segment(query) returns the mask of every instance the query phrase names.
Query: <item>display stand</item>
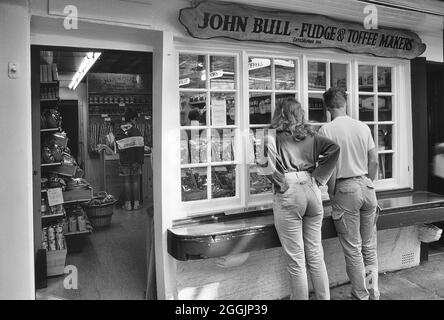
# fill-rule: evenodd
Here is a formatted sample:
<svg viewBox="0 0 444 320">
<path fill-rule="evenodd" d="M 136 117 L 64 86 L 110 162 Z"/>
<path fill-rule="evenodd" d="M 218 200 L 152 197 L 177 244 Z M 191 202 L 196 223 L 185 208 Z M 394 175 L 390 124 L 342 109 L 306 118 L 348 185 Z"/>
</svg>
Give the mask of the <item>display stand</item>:
<svg viewBox="0 0 444 320">
<path fill-rule="evenodd" d="M 47 266 L 47 276 L 55 276 L 63 274 L 67 254 L 71 252 L 78 252 L 82 248 L 79 244 L 83 242 L 85 235 L 91 234 L 91 229 L 87 229 L 88 221 L 77 217 L 76 224 L 80 225 L 82 219 L 81 232 L 76 232 L 72 230 L 74 223 L 69 226 L 68 221 L 72 216 L 67 213 L 69 207 L 73 207 L 77 204 L 88 201 L 92 198 L 93 192 L 90 186 L 82 188 L 73 188 L 69 190 L 63 190 L 63 181 L 73 181 L 78 168 L 75 162 L 71 163 L 66 162 L 66 157 L 71 156 L 66 151 L 67 138 L 63 133 L 60 120 L 56 116 L 60 104 L 59 91 L 59 84 L 57 70 L 55 65 L 42 65 L 40 68 L 41 72 L 40 85 L 40 106 L 41 122 L 40 135 L 42 148 L 41 171 L 41 178 L 45 180 L 46 184 L 44 188 L 40 183 L 41 205 L 41 231 L 40 236 L 42 248 L 46 250 Z"/>
</svg>

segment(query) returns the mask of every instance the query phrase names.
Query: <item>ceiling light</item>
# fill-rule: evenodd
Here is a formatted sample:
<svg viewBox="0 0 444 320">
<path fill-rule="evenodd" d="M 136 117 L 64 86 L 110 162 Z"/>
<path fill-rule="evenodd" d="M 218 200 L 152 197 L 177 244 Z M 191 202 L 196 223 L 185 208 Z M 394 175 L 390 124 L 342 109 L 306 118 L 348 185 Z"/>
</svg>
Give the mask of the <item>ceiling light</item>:
<svg viewBox="0 0 444 320">
<path fill-rule="evenodd" d="M 101 53 L 99 52 L 87 52 L 87 53 L 83 59 L 78 70 L 74 75 L 69 85 L 69 89 L 75 90 L 78 85 L 89 70 L 92 66 L 97 60 L 100 57 Z"/>
</svg>

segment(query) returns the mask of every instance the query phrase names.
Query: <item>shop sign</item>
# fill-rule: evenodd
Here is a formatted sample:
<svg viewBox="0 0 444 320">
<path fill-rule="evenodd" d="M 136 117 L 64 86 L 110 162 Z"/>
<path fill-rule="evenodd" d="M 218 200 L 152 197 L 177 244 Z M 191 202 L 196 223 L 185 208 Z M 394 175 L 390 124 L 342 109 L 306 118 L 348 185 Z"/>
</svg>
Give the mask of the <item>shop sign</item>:
<svg viewBox="0 0 444 320">
<path fill-rule="evenodd" d="M 256 7 L 231 3 L 202 2 L 196 6 L 180 10 L 179 20 L 191 36 L 200 39 L 227 38 L 243 41 L 257 41 L 275 43 L 284 43 L 306 48 L 336 48 L 350 53 L 369 54 L 382 57 L 412 59 L 422 54 L 427 48 L 416 33 L 406 30 L 383 28 L 368 30 L 358 23 L 340 21 L 319 15 L 288 12 L 273 10 L 264 10 Z"/>
</svg>

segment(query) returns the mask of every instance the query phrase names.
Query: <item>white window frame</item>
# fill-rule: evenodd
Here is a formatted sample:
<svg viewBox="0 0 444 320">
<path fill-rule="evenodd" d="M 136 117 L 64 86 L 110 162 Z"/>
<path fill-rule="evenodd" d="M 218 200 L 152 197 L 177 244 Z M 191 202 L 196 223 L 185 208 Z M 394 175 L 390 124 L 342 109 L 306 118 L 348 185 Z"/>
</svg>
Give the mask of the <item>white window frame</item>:
<svg viewBox="0 0 444 320">
<path fill-rule="evenodd" d="M 347 65 L 348 114 L 355 119 L 359 117 L 358 65 L 370 65 L 392 68 L 392 119 L 393 123 L 392 142 L 392 148 L 394 152 L 393 165 L 393 178 L 377 181 L 375 183 L 377 191 L 393 190 L 413 187 L 413 159 L 410 81 L 410 60 L 389 59 L 367 56 L 333 52 L 328 50 L 311 51 L 300 49 L 293 50 L 283 47 L 276 50 L 262 50 L 253 45 L 243 46 L 244 50 L 222 48 L 218 45 L 207 45 L 205 51 L 191 48 L 187 46 L 177 49 L 178 53 L 196 54 L 223 55 L 236 56 L 236 86 L 238 95 L 236 101 L 236 113 L 239 137 L 238 146 L 236 155 L 239 162 L 237 174 L 238 193 L 235 198 L 204 200 L 188 202 L 181 202 L 182 209 L 186 211 L 187 216 L 201 215 L 218 212 L 235 213 L 271 207 L 273 194 L 249 195 L 249 173 L 246 156 L 246 152 L 239 150 L 245 150 L 248 142 L 249 124 L 249 102 L 248 57 L 256 57 L 290 59 L 297 61 L 296 93 L 306 111 L 306 118 L 308 118 L 308 81 L 306 81 L 308 73 L 308 61 L 327 62 L 327 89 L 330 84 L 330 74 L 329 67 L 330 63 L 339 63 Z M 271 69 L 273 87 L 275 74 L 273 64 Z M 212 91 L 208 86 L 206 90 L 197 89 L 194 91 Z M 270 90 L 257 90 L 261 92 L 277 92 Z M 274 100 L 272 94 L 272 112 L 274 109 Z M 378 149 L 377 139 L 375 135 L 375 144 Z M 377 83 L 377 77 L 373 79 Z"/>
<path fill-rule="evenodd" d="M 207 168 L 207 199 L 190 201 L 181 201 L 182 210 L 190 214 L 194 213 L 201 214 L 208 211 L 208 207 L 216 211 L 224 210 L 228 207 L 240 207 L 243 202 L 243 197 L 242 192 L 243 188 L 242 169 L 243 160 L 241 132 L 241 126 L 242 122 L 240 110 L 240 98 L 241 94 L 239 68 L 239 53 L 222 51 L 183 50 L 179 50 L 177 57 L 179 59 L 179 54 L 186 54 L 205 55 L 206 84 L 204 88 L 179 88 L 179 96 L 182 92 L 191 93 L 206 93 L 206 126 L 183 126 L 179 125 L 180 130 L 207 130 L 207 162 L 195 164 L 182 164 L 179 157 L 180 177 L 182 169 L 193 168 Z M 208 75 L 210 68 L 210 56 L 225 56 L 234 58 L 235 68 L 235 89 L 212 89 L 210 85 L 210 80 Z M 233 93 L 235 97 L 235 125 L 219 126 L 211 126 L 211 119 L 210 102 L 212 93 Z M 211 162 L 211 129 L 236 129 L 236 134 L 234 152 L 234 161 L 228 162 Z M 227 198 L 219 198 L 211 199 L 212 185 L 211 168 L 219 165 L 223 166 L 236 165 L 236 196 Z M 180 199 L 182 199 L 181 194 L 181 186 L 180 183 L 178 187 L 180 194 Z"/>
</svg>

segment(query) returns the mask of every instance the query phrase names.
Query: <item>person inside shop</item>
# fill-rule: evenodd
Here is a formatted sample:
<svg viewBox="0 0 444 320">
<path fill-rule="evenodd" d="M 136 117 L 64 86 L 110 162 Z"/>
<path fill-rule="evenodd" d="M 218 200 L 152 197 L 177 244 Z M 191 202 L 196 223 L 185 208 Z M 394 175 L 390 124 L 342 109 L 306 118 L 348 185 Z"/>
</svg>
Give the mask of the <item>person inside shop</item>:
<svg viewBox="0 0 444 320">
<path fill-rule="evenodd" d="M 378 169 L 378 160 L 377 153 L 370 129 L 367 125 L 360 121 L 353 119 L 346 114 L 347 97 L 344 90 L 333 86 L 323 94 L 323 100 L 332 117 L 332 122 L 326 124 L 319 130 L 319 134 L 329 138 L 337 143 L 340 147 L 339 161 L 337 162 L 335 170 L 328 184 L 329 195 L 332 202 L 332 216 L 345 257 L 346 270 L 352 286 L 351 294 L 353 298 L 363 300 L 371 299 L 378 300 L 380 295 L 378 288 L 378 270 L 376 230 L 376 223 L 378 212 L 378 204 L 373 181 L 376 177 Z"/>
<path fill-rule="evenodd" d="M 138 210 L 140 207 L 140 177 L 142 173 L 142 167 L 144 160 L 144 140 L 142 134 L 136 127 L 136 121 L 138 114 L 132 109 L 127 109 L 124 115 L 125 121 L 117 131 L 115 139 L 116 141 L 119 153 L 119 175 L 124 177 L 124 209 L 129 210 Z M 131 202 L 131 201 L 133 201 L 133 207 Z"/>
<path fill-rule="evenodd" d="M 275 131 L 275 135 L 271 134 L 267 136 L 268 151 L 267 162 L 267 169 L 259 169 L 273 182 L 275 189 L 273 205 L 274 219 L 276 229 L 288 262 L 287 269 L 290 276 L 291 299 L 300 300 L 307 300 L 309 296 L 308 282 L 306 264 L 308 269 L 315 293 L 316 300 L 326 300 L 330 299 L 329 282 L 324 257 L 321 239 L 321 230 L 324 212 L 319 186 L 327 183 L 335 167 L 339 154 L 339 146 L 329 139 L 319 135 L 305 122 L 304 111 L 300 103 L 295 98 L 288 98 L 276 106 L 271 126 Z"/>
</svg>

